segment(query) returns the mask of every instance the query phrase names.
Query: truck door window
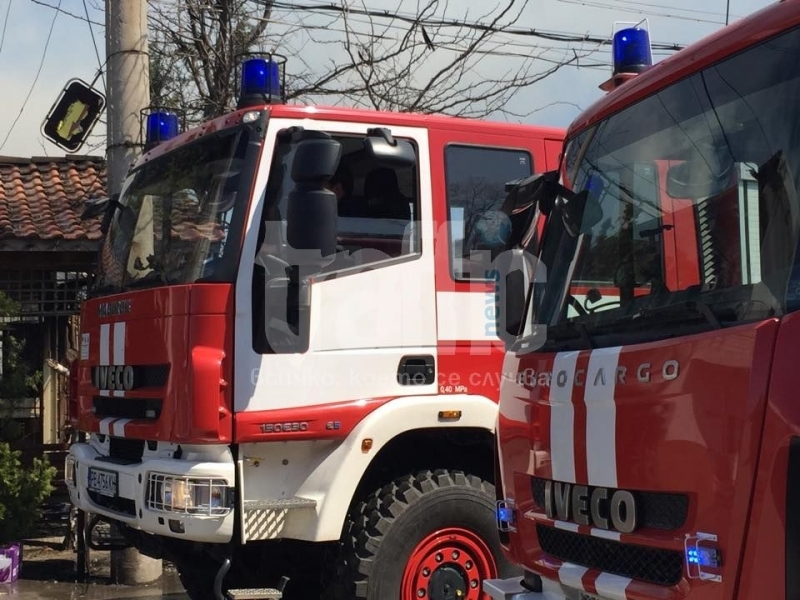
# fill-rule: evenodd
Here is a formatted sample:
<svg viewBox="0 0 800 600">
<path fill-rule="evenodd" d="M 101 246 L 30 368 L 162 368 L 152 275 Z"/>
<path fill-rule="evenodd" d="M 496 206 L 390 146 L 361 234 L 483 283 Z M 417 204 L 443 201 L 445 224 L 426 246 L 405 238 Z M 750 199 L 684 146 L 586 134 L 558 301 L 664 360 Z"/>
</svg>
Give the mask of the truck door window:
<svg viewBox="0 0 800 600">
<path fill-rule="evenodd" d="M 326 132 L 342 145 L 342 155 L 337 173 L 325 185 L 338 197 L 337 238 L 337 252 L 335 257 L 314 280 L 321 281 L 327 278 L 355 275 L 363 268 L 374 269 L 394 265 L 397 261 L 420 255 L 422 249 L 419 224 L 420 206 L 417 166 L 406 167 L 388 166 L 377 162 L 364 151 L 363 136 Z M 253 287 L 253 328 L 254 349 L 261 353 L 296 352 L 289 332 L 284 336 L 270 334 L 271 344 L 265 337 L 265 314 L 271 311 L 264 304 L 270 304 L 265 291 L 271 279 L 276 281 L 286 275 L 278 262 L 286 260 L 286 218 L 289 195 L 294 187 L 290 174 L 294 157 L 294 148 L 288 139 L 282 141 L 279 136 L 270 171 L 259 232 Z M 275 308 L 270 314 L 270 322 L 287 322 L 291 320 L 291 310 Z"/>
<path fill-rule="evenodd" d="M 658 203 L 658 188 L 657 171 L 654 163 L 634 163 L 632 170 L 608 171 L 603 174 L 605 181 L 599 203 L 602 210 L 602 220 L 585 234 L 571 284 L 571 295 L 587 309 L 593 312 L 619 306 L 621 292 L 619 288 L 628 287 L 628 293 L 638 296 L 648 294 L 664 286 L 663 231 Z M 579 313 L 574 306 L 568 306 L 568 314 L 573 317 Z"/>
<path fill-rule="evenodd" d="M 500 210 L 506 197 L 505 184 L 511 181 L 533 175 L 533 163 L 531 155 L 526 151 L 511 149 L 454 145 L 450 145 L 445 150 L 447 198 L 451 265 L 451 272 L 454 280 L 488 280 L 494 258 L 505 249 L 505 239 L 510 233 L 511 226 L 509 218 Z"/>
</svg>

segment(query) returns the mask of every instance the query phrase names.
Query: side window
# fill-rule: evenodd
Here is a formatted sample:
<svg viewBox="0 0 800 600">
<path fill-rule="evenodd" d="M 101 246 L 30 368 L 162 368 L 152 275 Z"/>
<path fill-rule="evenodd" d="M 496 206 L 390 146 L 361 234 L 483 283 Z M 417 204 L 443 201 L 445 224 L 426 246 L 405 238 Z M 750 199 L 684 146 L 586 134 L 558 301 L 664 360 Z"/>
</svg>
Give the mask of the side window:
<svg viewBox="0 0 800 600">
<path fill-rule="evenodd" d="M 506 197 L 505 184 L 511 181 L 533 175 L 533 164 L 531 154 L 523 150 L 452 145 L 445 148 L 445 154 L 448 218 L 450 226 L 450 248 L 452 276 L 456 280 L 485 280 L 493 258 L 505 248 L 505 238 L 510 232 L 510 220 L 500 209 Z"/>
<path fill-rule="evenodd" d="M 336 261 L 326 268 L 326 273 L 420 253 L 420 233 L 419 222 L 420 204 L 418 188 L 418 167 L 392 167 L 377 163 L 363 154 L 363 137 L 333 136 L 344 145 L 339 169 L 331 182 L 333 190 L 339 199 L 338 224 L 338 253 Z"/>
<path fill-rule="evenodd" d="M 646 294 L 655 287 L 660 289 L 664 284 L 662 209 L 659 204 L 658 173 L 653 163 L 636 163 L 632 172 L 604 172 L 603 191 L 598 200 L 602 213 L 602 219 L 583 236 L 580 257 L 576 264 L 570 292 L 587 310 L 596 311 L 620 306 L 618 287 L 632 286 L 634 294 Z M 576 314 L 570 307 L 570 316 Z M 631 202 L 631 193 L 636 200 Z"/>
<path fill-rule="evenodd" d="M 337 250 L 334 260 L 323 269 L 322 276 L 336 277 L 339 272 L 350 269 L 351 274 L 366 264 L 369 269 L 380 267 L 379 263 L 402 257 L 417 255 L 422 251 L 419 222 L 420 204 L 417 166 L 401 167 L 380 164 L 365 149 L 364 136 L 330 133 L 342 146 L 340 164 L 336 174 L 324 185 L 337 196 Z M 292 168 L 297 152 L 289 136 L 279 136 L 272 161 L 260 221 L 252 284 L 253 328 L 253 349 L 262 354 L 303 352 L 307 347 L 306 325 L 307 313 L 299 303 L 300 295 L 297 283 L 289 277 L 289 253 L 286 221 L 289 197 L 296 184 L 291 179 Z"/>
</svg>

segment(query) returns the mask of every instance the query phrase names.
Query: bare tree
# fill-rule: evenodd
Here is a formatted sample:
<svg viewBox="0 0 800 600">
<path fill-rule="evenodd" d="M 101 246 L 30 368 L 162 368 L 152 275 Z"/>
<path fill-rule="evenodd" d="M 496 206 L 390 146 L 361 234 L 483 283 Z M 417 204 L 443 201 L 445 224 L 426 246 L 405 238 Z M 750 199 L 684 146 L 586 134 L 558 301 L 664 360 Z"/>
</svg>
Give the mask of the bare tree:
<svg viewBox="0 0 800 600">
<path fill-rule="evenodd" d="M 350 6 L 341 12 L 344 28 L 344 39 L 341 43 L 348 59 L 343 66 L 331 65 L 331 72 L 327 76 L 306 78 L 305 89 L 297 90 L 300 96 L 339 95 L 351 103 L 381 110 L 410 111 L 426 113 L 442 113 L 480 118 L 496 112 L 507 112 L 508 103 L 519 90 L 531 86 L 587 53 L 577 54 L 565 48 L 555 52 L 560 55 L 553 59 L 553 47 L 541 48 L 533 44 L 521 45 L 524 50 L 513 52 L 507 34 L 519 21 L 529 0 L 508 0 L 475 17 L 458 19 L 449 16 L 449 2 L 442 0 L 418 1 L 416 13 L 411 15 L 400 12 L 401 1 L 396 10 L 382 14 L 370 9 L 360 0 L 357 6 Z"/>
<path fill-rule="evenodd" d="M 234 81 L 237 56 L 243 52 L 260 49 L 271 14 L 271 2 L 260 3 L 242 0 L 184 0 L 178 3 L 151 2 L 149 9 L 149 47 L 151 58 L 151 101 L 157 105 L 176 105 L 185 111 L 189 120 L 205 119 L 225 113 L 231 108 L 236 92 Z"/>
<path fill-rule="evenodd" d="M 477 117 L 508 111 L 509 102 L 519 90 L 534 85 L 566 65 L 594 52 L 594 47 L 578 52 L 568 47 L 525 45 L 511 39 L 507 32 L 517 24 L 529 0 L 506 0 L 479 15 L 454 17 L 448 0 L 418 0 L 414 12 L 408 12 L 408 2 L 399 2 L 395 10 L 380 10 L 369 6 L 365 0 L 342 0 L 337 4 L 283 2 L 279 0 L 150 0 L 150 48 L 153 103 L 182 107 L 191 123 L 227 112 L 235 104 L 237 56 L 248 51 L 275 51 L 288 57 L 286 100 L 314 101 L 387 110 L 438 113 Z"/>
</svg>

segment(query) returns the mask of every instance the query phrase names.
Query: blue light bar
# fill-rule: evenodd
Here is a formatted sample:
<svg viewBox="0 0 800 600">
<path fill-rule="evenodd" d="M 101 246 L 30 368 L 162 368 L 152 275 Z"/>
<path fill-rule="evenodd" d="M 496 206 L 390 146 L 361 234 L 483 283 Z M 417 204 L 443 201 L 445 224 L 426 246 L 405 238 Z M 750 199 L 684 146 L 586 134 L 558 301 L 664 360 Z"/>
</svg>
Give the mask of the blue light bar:
<svg viewBox="0 0 800 600">
<path fill-rule="evenodd" d="M 256 97 L 268 102 L 275 98 L 279 99 L 282 95 L 280 66 L 275 62 L 261 58 L 253 58 L 243 62 L 242 69 L 240 95 L 240 102 L 249 97 Z"/>
<path fill-rule="evenodd" d="M 613 63 L 613 75 L 620 73 L 638 73 L 653 65 L 649 33 L 646 29 L 634 27 L 620 30 L 614 34 L 612 43 Z"/>
<path fill-rule="evenodd" d="M 720 553 L 718 549 L 714 548 L 704 547 L 697 546 L 697 547 L 687 549 L 687 563 L 697 565 L 711 567 L 721 567 L 721 562 Z"/>
<path fill-rule="evenodd" d="M 502 532 L 515 531 L 516 529 L 516 517 L 514 507 L 512 501 L 505 501 L 501 500 L 496 502 L 496 520 L 498 530 Z"/>
<path fill-rule="evenodd" d="M 148 115 L 146 121 L 146 146 L 148 148 L 173 138 L 177 136 L 179 131 L 179 122 L 177 114 L 170 112 L 153 112 Z"/>
</svg>

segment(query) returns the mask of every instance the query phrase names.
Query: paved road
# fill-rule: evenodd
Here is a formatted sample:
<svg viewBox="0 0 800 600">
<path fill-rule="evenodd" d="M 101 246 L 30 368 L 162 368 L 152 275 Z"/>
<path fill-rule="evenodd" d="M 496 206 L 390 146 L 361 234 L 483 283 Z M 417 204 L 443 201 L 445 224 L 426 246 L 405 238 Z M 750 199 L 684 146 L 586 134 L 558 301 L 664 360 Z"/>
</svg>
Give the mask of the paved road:
<svg viewBox="0 0 800 600">
<path fill-rule="evenodd" d="M 161 582 L 151 585 L 131 587 L 100 584 L 80 584 L 40 581 L 22 580 L 12 584 L 0 584 L 0 600 L 181 600 L 188 599 L 180 583 L 174 578 L 164 576 Z"/>
</svg>

